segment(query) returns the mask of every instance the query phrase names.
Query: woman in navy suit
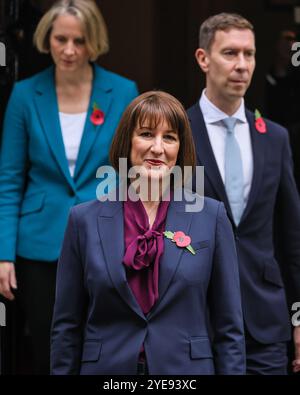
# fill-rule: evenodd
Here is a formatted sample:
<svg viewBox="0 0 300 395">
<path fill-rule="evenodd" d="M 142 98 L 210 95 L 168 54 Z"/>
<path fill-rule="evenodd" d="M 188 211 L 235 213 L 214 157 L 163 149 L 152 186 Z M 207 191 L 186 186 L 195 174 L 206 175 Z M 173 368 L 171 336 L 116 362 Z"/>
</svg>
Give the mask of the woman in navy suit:
<svg viewBox="0 0 300 395">
<path fill-rule="evenodd" d="M 49 373 L 50 326 L 54 299 L 56 268 L 69 210 L 73 205 L 95 198 L 97 167 L 108 163 L 108 151 L 116 127 L 125 108 L 137 94 L 135 83 L 97 66 L 94 62 L 98 57 L 108 51 L 108 38 L 104 20 L 94 1 L 78 0 L 57 1 L 41 20 L 35 32 L 34 41 L 40 52 L 50 52 L 54 62 L 54 66 L 26 80 L 16 83 L 12 92 L 6 112 L 0 162 L 0 293 L 9 300 L 16 298 L 25 311 L 33 343 L 36 373 Z"/>
<path fill-rule="evenodd" d="M 194 167 L 196 158 L 189 122 L 182 106 L 175 98 L 165 92 L 148 92 L 135 99 L 124 112 L 113 141 L 110 153 L 111 162 L 120 175 L 123 186 L 119 189 L 111 189 L 108 195 L 99 195 L 98 199 L 72 208 L 58 265 L 56 299 L 55 303 L 51 344 L 51 374 L 160 374 L 244 374 L 245 368 L 244 337 L 237 260 L 232 231 L 223 204 L 209 198 L 205 199 L 182 188 L 185 166 Z M 119 158 L 128 158 L 130 183 L 123 179 L 124 168 L 119 168 Z M 195 199 L 203 203 L 192 210 L 189 204 Z"/>
</svg>

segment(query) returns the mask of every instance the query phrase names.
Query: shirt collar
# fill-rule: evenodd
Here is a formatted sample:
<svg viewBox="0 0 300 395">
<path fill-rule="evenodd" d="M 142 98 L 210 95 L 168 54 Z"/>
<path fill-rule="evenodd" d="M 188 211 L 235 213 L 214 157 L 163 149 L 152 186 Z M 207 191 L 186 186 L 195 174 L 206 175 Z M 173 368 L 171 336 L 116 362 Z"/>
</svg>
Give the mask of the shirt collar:
<svg viewBox="0 0 300 395">
<path fill-rule="evenodd" d="M 217 107 L 207 98 L 206 94 L 206 90 L 203 90 L 201 97 L 199 101 L 200 108 L 202 112 L 205 122 L 210 124 L 219 122 L 224 119 L 228 117 L 228 115 L 222 111 Z M 244 99 L 242 98 L 241 104 L 239 108 L 237 110 L 232 116 L 233 117 L 239 120 L 239 121 L 243 123 L 247 123 L 247 120 L 245 112 L 245 108 Z"/>
</svg>

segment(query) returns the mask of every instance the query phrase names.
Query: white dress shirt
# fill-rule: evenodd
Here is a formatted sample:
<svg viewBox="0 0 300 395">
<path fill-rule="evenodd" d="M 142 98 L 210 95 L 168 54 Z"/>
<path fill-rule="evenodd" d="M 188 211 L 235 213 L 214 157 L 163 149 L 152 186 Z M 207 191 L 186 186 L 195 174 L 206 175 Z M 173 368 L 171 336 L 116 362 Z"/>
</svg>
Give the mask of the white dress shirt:
<svg viewBox="0 0 300 395">
<path fill-rule="evenodd" d="M 228 115 L 215 106 L 207 97 L 204 90 L 202 93 L 199 103 L 204 119 L 208 133 L 209 138 L 223 183 L 225 183 L 225 145 L 227 133 L 226 128 L 222 122 L 222 120 L 228 117 Z M 234 131 L 235 136 L 240 148 L 243 168 L 244 188 L 244 209 L 246 206 L 250 191 L 253 175 L 253 156 L 250 132 L 249 126 L 245 112 L 244 100 L 243 99 L 238 110 L 231 116 L 237 119 L 237 122 Z"/>
<path fill-rule="evenodd" d="M 59 116 L 62 134 L 67 160 L 68 160 L 69 170 L 72 177 L 74 176 L 75 168 L 79 150 L 80 145 L 83 133 L 87 112 L 75 114 L 70 114 L 59 112 Z"/>
</svg>

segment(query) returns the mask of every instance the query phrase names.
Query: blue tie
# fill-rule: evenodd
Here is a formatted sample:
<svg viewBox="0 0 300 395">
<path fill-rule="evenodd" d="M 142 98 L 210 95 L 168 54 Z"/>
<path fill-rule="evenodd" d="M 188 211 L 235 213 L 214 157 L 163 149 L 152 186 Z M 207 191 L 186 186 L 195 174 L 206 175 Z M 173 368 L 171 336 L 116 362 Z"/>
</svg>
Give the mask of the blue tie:
<svg viewBox="0 0 300 395">
<path fill-rule="evenodd" d="M 243 212 L 244 206 L 244 191 L 243 168 L 241 154 L 239 146 L 234 134 L 234 128 L 236 124 L 237 118 L 229 117 L 222 120 L 227 130 L 227 133 L 225 147 L 225 187 L 228 199 L 230 204 L 233 217 L 235 224 L 238 225 L 240 221 Z"/>
</svg>

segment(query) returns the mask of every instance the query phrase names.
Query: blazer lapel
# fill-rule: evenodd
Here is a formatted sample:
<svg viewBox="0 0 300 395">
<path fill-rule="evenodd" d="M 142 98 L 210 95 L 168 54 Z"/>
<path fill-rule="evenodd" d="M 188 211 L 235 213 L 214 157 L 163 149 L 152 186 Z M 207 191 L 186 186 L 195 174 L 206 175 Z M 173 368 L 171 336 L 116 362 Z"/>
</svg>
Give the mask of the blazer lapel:
<svg viewBox="0 0 300 395">
<path fill-rule="evenodd" d="M 204 166 L 204 171 L 220 201 L 223 201 L 226 207 L 228 215 L 232 218 L 232 214 L 230 205 L 228 199 L 223 181 L 219 171 L 218 167 L 210 142 L 205 122 L 201 111 L 198 103 L 196 103 L 189 112 L 189 116 L 192 127 L 194 141 L 195 143 L 196 151 L 199 163 Z"/>
<path fill-rule="evenodd" d="M 69 171 L 60 125 L 59 116 L 59 112 L 55 88 L 54 73 L 54 68 L 50 67 L 43 74 L 36 87 L 36 92 L 35 99 L 38 116 L 39 116 L 43 131 L 55 159 L 64 176 L 71 187 L 75 189 L 74 183 Z"/>
<path fill-rule="evenodd" d="M 168 288 L 172 279 L 175 274 L 183 252 L 183 249 L 178 247 L 170 239 L 164 238 L 164 252 L 161 258 L 159 269 L 159 298 L 155 305 L 147 316 L 149 318 L 154 315 Z M 189 233 L 193 214 L 185 212 L 185 201 L 184 200 L 180 202 L 171 201 L 169 207 L 167 216 L 165 229 L 172 232 L 181 231 L 188 235 Z"/>
<path fill-rule="evenodd" d="M 93 145 L 95 140 L 99 135 L 99 134 L 104 132 L 105 127 L 107 120 L 112 97 L 112 86 L 107 79 L 102 78 L 101 68 L 94 65 L 94 80 L 93 84 L 91 97 L 88 110 L 83 134 L 76 164 L 74 178 L 76 179 L 84 164 Z M 90 118 L 93 111 L 93 106 L 95 102 L 104 113 L 104 123 L 101 125 L 95 125 L 91 122 Z"/>
<path fill-rule="evenodd" d="M 249 125 L 252 145 L 253 157 L 253 177 L 250 191 L 247 205 L 243 213 L 240 224 L 245 219 L 251 210 L 256 199 L 257 194 L 260 189 L 262 178 L 264 168 L 265 148 L 266 135 L 258 132 L 255 127 L 255 118 L 253 113 L 247 110 L 246 111 L 246 115 Z"/>
<path fill-rule="evenodd" d="M 126 277 L 126 271 L 124 266 L 122 263 L 124 255 L 124 219 L 122 206 L 122 202 L 115 202 L 109 201 L 103 204 L 101 212 L 98 218 L 98 231 L 104 253 L 107 269 L 110 275 L 112 281 L 115 287 L 122 298 L 131 308 L 135 312 L 144 319 L 146 319 L 141 309 L 128 284 Z"/>
</svg>

